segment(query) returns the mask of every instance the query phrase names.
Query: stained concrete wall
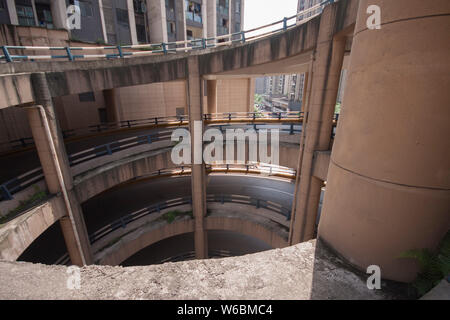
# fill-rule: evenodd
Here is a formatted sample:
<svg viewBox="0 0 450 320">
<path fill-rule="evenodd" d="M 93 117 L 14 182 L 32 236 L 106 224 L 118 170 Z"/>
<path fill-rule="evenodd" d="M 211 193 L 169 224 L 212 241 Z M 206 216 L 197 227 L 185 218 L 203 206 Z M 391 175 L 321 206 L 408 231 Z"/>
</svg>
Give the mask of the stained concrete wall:
<svg viewBox="0 0 450 320">
<path fill-rule="evenodd" d="M 186 84 L 185 81 L 173 81 L 175 82 L 158 83 L 122 88 L 118 89 L 116 98 L 118 106 L 118 110 L 121 120 L 143 119 L 155 117 L 173 116 L 177 115 L 177 109 L 183 110 L 183 114 L 187 114 Z"/>
<path fill-rule="evenodd" d="M 55 197 L 41 205 L 34 208 L 17 218 L 0 227 L 0 260 L 14 261 L 25 251 L 27 247 L 43 233 L 49 227 L 61 218 L 65 211 L 62 197 Z"/>
<path fill-rule="evenodd" d="M 95 259 L 98 265 L 118 265 L 141 250 L 157 242 L 177 235 L 194 232 L 194 220 L 186 216 L 178 218 L 176 221 L 169 224 L 163 219 L 154 220 L 153 222 L 145 224 L 141 227 L 129 232 L 120 238 L 120 240 L 115 239 L 114 244 L 105 247 L 96 253 Z M 212 216 L 207 217 L 205 221 L 207 230 L 224 230 L 237 232 L 254 237 L 265 242 L 275 248 L 282 248 L 287 246 L 287 231 L 283 236 L 283 231 L 279 230 L 275 230 L 276 225 L 270 226 L 269 220 L 259 216 L 246 214 L 245 206 L 242 204 L 240 212 L 227 213 L 227 215 L 220 214 L 216 215 L 213 210 Z M 262 211 L 268 211 L 264 209 L 259 209 Z"/>
</svg>

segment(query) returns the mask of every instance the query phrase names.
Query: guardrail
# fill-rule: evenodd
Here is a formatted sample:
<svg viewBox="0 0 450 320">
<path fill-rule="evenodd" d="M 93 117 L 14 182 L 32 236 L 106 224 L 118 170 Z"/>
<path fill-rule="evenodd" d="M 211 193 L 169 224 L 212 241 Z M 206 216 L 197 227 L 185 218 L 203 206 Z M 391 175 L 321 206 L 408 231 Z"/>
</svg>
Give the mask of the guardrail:
<svg viewBox="0 0 450 320">
<path fill-rule="evenodd" d="M 0 59 L 9 62 L 20 60 L 37 60 L 62 59 L 72 61 L 79 59 L 87 59 L 104 58 L 108 59 L 147 55 L 176 53 L 180 51 L 189 51 L 229 45 L 236 43 L 243 43 L 279 33 L 304 23 L 320 15 L 324 7 L 329 4 L 338 0 L 325 0 L 319 4 L 298 13 L 290 17 L 286 17 L 281 20 L 259 27 L 245 31 L 237 32 L 215 37 L 149 44 L 127 45 L 88 47 L 56 47 L 34 46 L 1 46 L 3 55 L 0 55 Z M 63 54 L 37 55 L 17 55 L 11 53 L 12 50 L 54 51 L 64 52 Z M 76 54 L 81 51 L 88 51 L 90 50 L 100 50 L 113 51 L 112 53 L 96 54 Z M 267 31 L 261 34 L 257 34 L 258 31 L 277 26 L 281 27 L 276 29 Z M 146 51 L 125 51 L 134 49 Z M 290 22 L 295 19 L 294 23 Z"/>
<path fill-rule="evenodd" d="M 159 213 L 164 210 L 184 205 L 192 204 L 192 199 L 189 195 L 188 197 L 183 197 L 161 202 L 146 207 L 126 215 L 118 219 L 98 230 L 89 236 L 90 243 L 92 244 L 111 233 L 121 228 L 125 229 L 127 225 L 142 218 L 154 213 Z M 284 216 L 286 220 L 290 220 L 291 214 L 291 210 L 284 207 L 280 204 L 273 202 L 248 196 L 227 194 L 217 194 L 211 195 L 207 195 L 206 201 L 209 203 L 219 203 L 223 204 L 228 203 L 236 203 L 254 206 L 257 208 L 263 208 Z"/>
<path fill-rule="evenodd" d="M 112 155 L 117 152 L 121 151 L 141 145 L 150 144 L 160 141 L 166 141 L 171 139 L 172 130 L 168 130 L 151 134 L 135 136 L 114 141 L 100 145 L 68 155 L 68 158 L 70 166 L 74 166 L 93 159 L 105 156 Z M 0 185 L 0 201 L 8 200 L 12 200 L 14 194 L 29 187 L 44 178 L 42 168 L 38 167 L 6 182 Z M 294 124 L 288 124 L 285 128 L 281 128 L 280 132 L 287 132 L 290 134 L 300 133 L 301 129 L 296 128 Z M 222 165 L 222 169 L 231 170 L 233 169 L 233 165 Z M 223 132 L 227 129 L 227 125 L 218 125 L 219 129 Z M 252 128 L 257 132 L 260 128 L 255 123 Z M 250 165 L 245 165 L 247 170 L 254 170 Z M 272 174 L 273 166 L 267 169 L 269 174 Z M 220 167 L 218 164 L 216 168 Z"/>
<path fill-rule="evenodd" d="M 183 261 L 192 260 L 196 259 L 195 253 L 193 250 L 188 252 L 184 253 L 164 259 L 158 262 L 161 264 L 169 262 L 178 262 Z M 240 252 L 225 250 L 208 250 L 208 254 L 209 258 L 223 258 L 237 256 L 246 254 L 244 252 Z M 67 252 L 55 262 L 54 265 L 68 265 L 70 261 L 70 258 Z"/>
<path fill-rule="evenodd" d="M 68 158 L 70 166 L 74 166 L 93 159 L 105 156 L 112 155 L 117 152 L 121 151 L 141 145 L 154 143 L 154 142 L 171 140 L 172 130 L 168 130 L 151 134 L 135 136 L 117 140 L 87 149 L 68 155 Z M 41 167 L 38 167 L 1 184 L 0 185 L 0 201 L 8 200 L 12 200 L 14 194 L 29 187 L 38 181 L 43 180 L 43 172 Z M 292 123 L 281 129 L 280 132 L 287 132 L 290 134 L 300 133 L 302 129 L 296 128 L 295 124 Z M 223 133 L 226 129 L 227 125 L 218 125 L 219 128 Z M 260 129 L 257 124 L 253 124 L 253 128 L 256 132 Z"/>
<path fill-rule="evenodd" d="M 153 127 L 157 128 L 160 127 L 185 126 L 189 124 L 189 115 L 178 115 L 180 116 L 157 117 L 119 121 L 119 122 L 102 123 L 68 130 L 62 130 L 63 139 L 70 139 L 75 137 L 90 136 L 94 134 L 111 132 L 123 129 L 134 129 Z M 225 123 L 230 122 L 262 122 L 265 120 L 274 122 L 278 121 L 289 122 L 287 121 L 300 122 L 304 119 L 303 112 L 293 111 L 287 111 L 285 112 L 232 112 L 222 113 L 204 114 L 204 119 L 207 124 L 221 122 Z M 24 148 L 34 145 L 34 141 L 33 137 L 25 137 L 0 144 L 2 145 L 9 144 L 17 149 Z"/>
</svg>

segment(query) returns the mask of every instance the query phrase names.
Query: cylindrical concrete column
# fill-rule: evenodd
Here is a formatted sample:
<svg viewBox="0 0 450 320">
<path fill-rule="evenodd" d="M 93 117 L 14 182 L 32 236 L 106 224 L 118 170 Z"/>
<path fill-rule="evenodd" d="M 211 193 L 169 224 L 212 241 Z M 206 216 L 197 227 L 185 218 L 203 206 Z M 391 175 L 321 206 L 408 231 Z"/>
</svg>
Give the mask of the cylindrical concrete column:
<svg viewBox="0 0 450 320">
<path fill-rule="evenodd" d="M 361 0 L 354 36 L 343 106 L 331 158 L 327 186 L 319 229 L 319 236 L 351 263 L 365 271 L 369 265 L 380 265 L 382 278 L 408 282 L 413 280 L 418 270 L 417 265 L 413 260 L 399 258 L 400 254 L 410 249 L 435 248 L 450 227 L 450 107 L 450 43 L 447 38 L 450 27 L 450 2 L 446 0 L 436 0 L 424 2 L 420 0 Z M 367 22 L 370 15 L 366 13 L 369 5 L 377 5 L 381 10 L 381 29 L 368 29 Z"/>
<path fill-rule="evenodd" d="M 147 0 L 147 15 L 149 22 L 150 41 L 153 43 L 163 42 L 167 42 L 167 24 L 166 15 L 165 0 Z"/>
<path fill-rule="evenodd" d="M 70 30 L 68 29 L 67 20 L 67 11 L 66 2 L 64 1 L 50 1 L 51 10 L 52 14 L 53 22 L 56 28 L 59 29 L 63 29 Z"/>
<path fill-rule="evenodd" d="M 192 205 L 195 222 L 195 230 L 194 234 L 195 242 L 195 251 L 197 259 L 205 259 L 208 257 L 207 234 L 204 224 L 204 220 L 206 213 L 206 178 L 205 165 L 203 161 L 203 150 L 202 135 L 203 129 L 202 94 L 202 80 L 199 74 L 198 56 L 194 56 L 187 59 L 188 67 L 187 91 L 188 97 L 189 128 L 191 136 L 191 161 L 192 165 L 191 178 L 192 200 Z"/>
<path fill-rule="evenodd" d="M 53 106 L 51 97 L 46 78 L 44 73 L 36 73 L 31 75 L 34 95 L 37 104 L 42 106 L 45 112 L 45 117 L 41 116 L 39 107 L 29 108 L 27 113 L 35 144 L 49 192 L 55 194 L 62 192 L 64 187 L 67 193 L 67 196 L 65 217 L 61 219 L 61 225 L 67 248 L 72 263 L 78 265 L 91 264 L 93 260 L 86 228 L 81 208 L 73 191 L 73 183 L 64 143 Z M 47 122 L 51 138 L 48 135 L 45 121 Z M 56 152 L 56 157 L 54 157 L 54 152 Z"/>
</svg>

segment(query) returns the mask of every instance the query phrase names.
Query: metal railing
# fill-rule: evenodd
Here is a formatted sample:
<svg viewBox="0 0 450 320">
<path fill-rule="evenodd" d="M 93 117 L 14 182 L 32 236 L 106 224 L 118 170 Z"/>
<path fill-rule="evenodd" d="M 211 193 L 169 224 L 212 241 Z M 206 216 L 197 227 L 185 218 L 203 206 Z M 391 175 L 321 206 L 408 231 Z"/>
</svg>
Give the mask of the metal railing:
<svg viewBox="0 0 450 320">
<path fill-rule="evenodd" d="M 89 236 L 90 243 L 92 244 L 111 233 L 119 229 L 124 229 L 131 223 L 154 213 L 159 213 L 164 210 L 184 205 L 192 205 L 192 198 L 187 196 L 161 202 L 142 208 L 124 216 L 116 220 L 96 231 Z M 291 209 L 284 207 L 280 204 L 274 202 L 248 196 L 228 194 L 208 194 L 206 200 L 209 203 L 219 203 L 223 204 L 228 203 L 234 203 L 254 206 L 258 209 L 261 208 L 269 210 L 285 217 L 289 222 L 291 215 Z"/>
<path fill-rule="evenodd" d="M 57 47 L 35 46 L 1 46 L 3 55 L 0 55 L 0 59 L 9 62 L 20 60 L 37 60 L 62 59 L 72 61 L 79 59 L 89 59 L 104 58 L 108 59 L 117 58 L 123 58 L 131 56 L 137 56 L 174 53 L 181 51 L 185 51 L 196 50 L 229 45 L 236 43 L 243 43 L 269 36 L 285 31 L 301 24 L 305 23 L 321 14 L 323 7 L 338 0 L 325 0 L 319 4 L 298 13 L 290 17 L 256 28 L 250 30 L 237 32 L 215 37 L 149 44 L 106 46 L 84 47 Z M 30 55 L 18 54 L 12 54 L 10 50 L 58 51 L 63 54 Z M 94 50 L 111 51 L 111 53 L 93 54 L 77 54 L 81 51 L 89 51 Z M 267 28 L 277 28 L 274 30 L 270 30 L 259 34 L 255 33 Z M 304 17 L 310 13 L 313 14 L 308 17 Z M 127 51 L 129 50 L 142 50 L 140 51 Z M 290 22 L 294 19 L 294 23 Z"/>
<path fill-rule="evenodd" d="M 112 132 L 123 129 L 156 127 L 188 126 L 189 122 L 189 115 L 180 115 L 178 116 L 156 117 L 140 119 L 124 120 L 117 122 L 101 123 L 84 127 L 62 130 L 63 139 L 67 139 L 75 137 L 90 136 L 94 134 Z M 304 117 L 303 112 L 293 111 L 287 111 L 285 112 L 232 112 L 224 113 L 204 114 L 204 119 L 207 123 L 220 122 L 226 123 L 229 122 L 241 122 L 245 121 L 252 122 L 262 122 L 265 120 L 276 122 L 276 121 L 287 122 L 301 122 Z M 34 145 L 34 141 L 33 137 L 24 137 L 17 139 L 2 143 L 0 145 L 4 145 L 13 146 L 8 150 L 24 148 Z"/>
<path fill-rule="evenodd" d="M 172 130 L 168 130 L 155 133 L 135 136 L 117 140 L 90 148 L 74 153 L 68 155 L 69 165 L 74 166 L 100 157 L 113 155 L 115 153 L 141 145 L 150 144 L 161 141 L 167 141 L 171 140 Z M 20 175 L 12 179 L 0 184 L 0 201 L 11 200 L 14 198 L 14 194 L 31 186 L 44 178 L 42 168 L 38 167 Z M 292 123 L 281 128 L 280 132 L 285 132 L 291 134 L 300 133 L 301 129 L 295 127 L 295 124 Z M 224 133 L 229 125 L 218 125 L 219 129 Z M 258 132 L 261 128 L 258 125 L 254 124 L 253 129 Z M 233 169 L 233 165 L 221 165 L 229 170 Z M 254 170 L 249 164 L 245 165 L 247 170 Z M 272 165 L 269 170 L 274 170 Z M 220 165 L 216 165 L 218 168 Z"/>
<path fill-rule="evenodd" d="M 70 166 L 74 166 L 93 159 L 105 156 L 109 156 L 121 151 L 141 145 L 150 144 L 160 141 L 166 141 L 171 139 L 172 130 L 168 130 L 155 133 L 135 136 L 122 139 L 116 140 L 80 151 L 75 153 L 69 154 L 68 158 Z M 0 201 L 8 200 L 12 200 L 14 194 L 27 188 L 39 181 L 43 179 L 43 172 L 40 166 L 3 183 L 0 186 Z M 210 122 L 214 123 L 224 121 L 226 125 L 218 125 L 219 129 L 223 132 L 227 129 L 227 123 L 240 119 L 253 121 L 254 113 L 226 113 L 222 114 L 205 115 Z M 301 113 L 297 112 L 295 113 L 290 113 L 284 118 L 280 118 L 278 114 L 274 116 L 270 115 L 255 119 L 284 119 L 295 122 L 299 120 L 303 117 Z M 285 127 L 281 128 L 280 132 L 286 132 L 293 134 L 301 132 L 301 129 L 296 128 L 295 123 L 290 123 Z M 130 121 L 129 127 L 147 126 L 149 119 Z M 188 122 L 183 119 L 178 118 L 178 121 L 173 121 L 173 125 L 187 125 Z M 253 129 L 256 131 L 260 130 L 257 124 L 253 124 Z M 251 114 L 250 118 L 241 117 L 242 114 Z M 153 120 L 152 125 L 161 120 Z M 170 124 L 169 120 L 163 124 Z"/>
</svg>

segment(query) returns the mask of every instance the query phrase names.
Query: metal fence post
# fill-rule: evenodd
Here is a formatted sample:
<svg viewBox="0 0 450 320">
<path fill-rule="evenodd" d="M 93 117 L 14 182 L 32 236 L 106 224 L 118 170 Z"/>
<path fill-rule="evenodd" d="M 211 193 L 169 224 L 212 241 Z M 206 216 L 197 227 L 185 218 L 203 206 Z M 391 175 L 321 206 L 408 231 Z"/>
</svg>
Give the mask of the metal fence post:
<svg viewBox="0 0 450 320">
<path fill-rule="evenodd" d="M 163 53 L 166 54 L 167 54 L 168 50 L 167 52 L 167 44 L 163 42 L 162 45 Z"/>
<path fill-rule="evenodd" d="M 284 17 L 283 22 L 283 30 L 286 31 L 287 29 L 287 19 L 288 21 L 287 17 Z"/>
<path fill-rule="evenodd" d="M 70 47 L 66 47 L 66 51 L 68 56 L 69 61 L 74 61 L 74 57 L 72 53 L 71 54 L 71 50 Z"/>
<path fill-rule="evenodd" d="M 6 185 L 2 184 L 1 186 L 0 184 L 0 188 L 3 192 L 4 198 L 7 200 L 12 200 L 13 198 L 11 194 Z"/>
<path fill-rule="evenodd" d="M 7 62 L 11 62 L 13 61 L 9 52 L 7 46 L 2 46 L 2 50 L 5 56 Z"/>
<path fill-rule="evenodd" d="M 118 45 L 117 48 L 118 49 L 120 58 L 123 58 L 123 54 L 122 49 L 120 45 Z"/>
</svg>

